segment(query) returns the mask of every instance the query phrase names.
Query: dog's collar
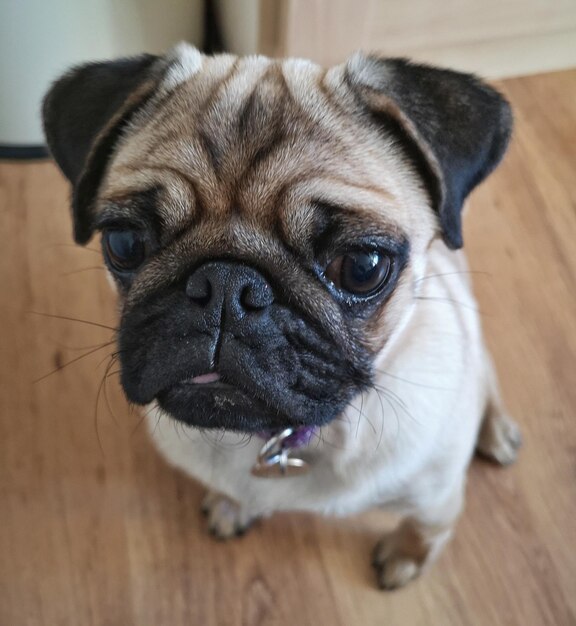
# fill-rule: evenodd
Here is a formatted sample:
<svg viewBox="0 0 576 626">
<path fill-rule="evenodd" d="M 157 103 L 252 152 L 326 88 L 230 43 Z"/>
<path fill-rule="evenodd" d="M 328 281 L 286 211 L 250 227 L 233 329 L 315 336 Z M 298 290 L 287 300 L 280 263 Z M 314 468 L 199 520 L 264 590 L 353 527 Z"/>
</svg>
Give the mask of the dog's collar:
<svg viewBox="0 0 576 626">
<path fill-rule="evenodd" d="M 290 455 L 294 450 L 308 445 L 315 432 L 315 427 L 302 427 L 296 429 L 288 428 L 276 433 L 269 431 L 259 433 L 265 442 L 251 471 L 254 476 L 262 478 L 277 478 L 300 475 L 309 472 L 309 463 L 302 459 Z"/>
</svg>

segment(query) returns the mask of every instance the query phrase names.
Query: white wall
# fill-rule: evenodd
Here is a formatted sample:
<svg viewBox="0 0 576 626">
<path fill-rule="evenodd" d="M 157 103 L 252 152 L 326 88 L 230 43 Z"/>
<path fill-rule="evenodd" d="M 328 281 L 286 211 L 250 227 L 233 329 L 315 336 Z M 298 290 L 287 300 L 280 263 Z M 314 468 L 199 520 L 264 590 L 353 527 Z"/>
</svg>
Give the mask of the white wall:
<svg viewBox="0 0 576 626">
<path fill-rule="evenodd" d="M 200 46 L 202 42 L 203 18 L 203 0 L 0 0 L 0 144 L 39 145 L 44 144 L 39 115 L 40 102 L 50 82 L 71 65 L 79 62 L 147 52 L 161 52 L 183 39 Z"/>
</svg>

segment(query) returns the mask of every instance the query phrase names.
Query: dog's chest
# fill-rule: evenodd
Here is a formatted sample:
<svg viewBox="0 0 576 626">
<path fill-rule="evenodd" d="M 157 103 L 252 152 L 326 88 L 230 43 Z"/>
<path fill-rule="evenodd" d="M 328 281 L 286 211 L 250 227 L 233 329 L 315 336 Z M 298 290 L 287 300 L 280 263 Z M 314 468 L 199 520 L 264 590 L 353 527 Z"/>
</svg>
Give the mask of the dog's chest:
<svg viewBox="0 0 576 626">
<path fill-rule="evenodd" d="M 152 410 L 148 417 L 154 442 L 166 459 L 207 486 L 243 503 L 259 515 L 284 510 L 302 510 L 336 514 L 352 513 L 375 505 L 421 499 L 427 490 L 449 481 L 456 468 L 461 468 L 469 461 L 483 408 L 484 352 L 475 304 L 459 259 L 454 255 L 432 254 L 425 275 L 440 277 L 424 280 L 417 305 L 403 330 L 377 364 L 377 379 L 373 389 L 354 400 L 341 417 L 316 432 L 309 445 L 295 453 L 311 464 L 307 475 L 272 479 L 254 477 L 250 472 L 265 441 L 259 437 L 227 433 L 223 436 L 186 428 L 175 429 L 170 417 Z"/>
</svg>

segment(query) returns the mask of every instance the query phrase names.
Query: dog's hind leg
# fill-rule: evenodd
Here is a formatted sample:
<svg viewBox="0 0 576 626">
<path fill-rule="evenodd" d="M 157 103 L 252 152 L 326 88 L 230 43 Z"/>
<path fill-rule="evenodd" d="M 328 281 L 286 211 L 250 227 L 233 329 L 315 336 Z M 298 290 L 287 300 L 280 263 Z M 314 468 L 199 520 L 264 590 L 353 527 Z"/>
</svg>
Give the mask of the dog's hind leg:
<svg viewBox="0 0 576 626">
<path fill-rule="evenodd" d="M 507 414 L 501 397 L 495 370 L 489 357 L 487 357 L 488 379 L 488 395 L 486 408 L 479 434 L 476 448 L 478 453 L 492 461 L 502 465 L 509 465 L 515 461 L 522 442 L 520 429 L 513 419 Z"/>
<path fill-rule="evenodd" d="M 379 586 L 383 589 L 390 590 L 402 587 L 418 576 L 432 564 L 450 538 L 455 524 L 463 505 L 464 475 L 458 483 L 441 494 L 435 494 L 432 501 L 427 498 L 425 502 L 416 503 L 412 512 L 408 517 L 404 518 L 396 529 L 385 536 L 375 547 L 372 563 L 376 570 Z"/>
</svg>

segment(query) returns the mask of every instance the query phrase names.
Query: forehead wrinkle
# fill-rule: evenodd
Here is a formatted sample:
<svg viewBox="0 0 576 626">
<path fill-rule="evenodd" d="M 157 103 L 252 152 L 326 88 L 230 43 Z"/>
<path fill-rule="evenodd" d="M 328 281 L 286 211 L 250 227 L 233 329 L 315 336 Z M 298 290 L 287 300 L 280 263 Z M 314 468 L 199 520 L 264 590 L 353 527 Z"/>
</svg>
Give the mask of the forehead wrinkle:
<svg viewBox="0 0 576 626">
<path fill-rule="evenodd" d="M 366 164 L 369 158 L 384 172 L 384 168 L 399 157 L 395 142 L 377 132 L 371 124 L 367 123 L 365 109 L 358 104 L 356 97 L 343 77 L 344 72 L 341 65 L 318 72 L 313 83 L 303 92 L 313 111 L 317 114 L 318 125 L 325 129 L 332 139 L 339 144 L 339 158 L 347 158 L 348 167 L 356 169 L 356 176 L 366 175 L 362 184 L 376 186 L 373 181 L 382 177 L 370 177 Z M 298 76 L 298 84 L 305 79 L 301 76 Z M 387 185 L 394 181 L 388 179 Z M 369 177 L 374 180 L 369 183 Z M 307 77 L 311 81 L 313 77 Z"/>
<path fill-rule="evenodd" d="M 336 114 L 332 107 L 328 103 L 324 94 L 317 86 L 327 71 L 311 62 L 307 62 L 296 59 L 287 59 L 282 64 L 282 74 L 287 91 L 290 95 L 293 103 L 292 111 L 296 112 L 299 124 L 295 126 L 293 134 L 300 139 L 303 133 L 308 139 L 316 141 L 318 146 L 328 147 L 330 154 L 338 154 L 339 158 L 346 159 L 349 145 L 348 137 L 342 130 L 351 127 L 349 115 Z"/>
<path fill-rule="evenodd" d="M 182 228 L 183 224 L 190 223 L 198 213 L 192 192 L 186 187 L 175 183 L 173 178 L 163 176 L 163 178 L 152 181 L 150 185 L 140 186 L 130 190 L 126 190 L 119 195 L 109 195 L 102 198 L 99 202 L 97 208 L 97 219 L 113 218 L 122 219 L 136 218 L 151 221 L 158 227 L 158 232 L 162 238 Z M 153 189 L 158 191 L 153 202 L 137 205 L 138 197 Z"/>
<path fill-rule="evenodd" d="M 122 143 L 120 153 L 126 155 L 135 145 L 139 156 L 143 154 L 148 158 L 172 143 L 188 135 L 195 124 L 198 112 L 211 97 L 221 83 L 234 72 L 238 59 L 231 55 L 221 55 L 216 57 L 205 57 L 201 71 L 175 86 L 170 92 L 161 94 L 158 100 L 152 103 L 153 108 L 144 111 L 136 125 Z"/>
<path fill-rule="evenodd" d="M 162 70 L 162 77 L 158 85 L 157 91 L 135 116 L 130 125 L 132 129 L 138 129 L 142 130 L 151 125 L 156 124 L 163 119 L 166 107 L 164 105 L 182 88 L 188 78 L 200 72 L 204 65 L 211 62 L 211 58 L 204 55 L 194 48 L 179 45 L 167 54 L 164 60 L 164 66 Z M 226 61 L 226 55 L 221 55 L 220 61 Z"/>
<path fill-rule="evenodd" d="M 231 55 L 221 55 L 214 57 L 205 57 L 201 71 L 191 76 L 186 80 L 177 84 L 171 91 L 162 93 L 160 98 L 156 103 L 152 101 L 151 105 L 156 107 L 140 130 L 145 130 L 154 135 L 157 141 L 156 145 L 149 146 L 153 149 L 158 143 L 166 138 L 166 128 L 171 129 L 175 127 L 180 130 L 190 124 L 191 119 L 197 117 L 201 111 L 207 107 L 217 94 L 218 90 L 235 72 L 239 61 L 238 57 Z M 159 129 L 162 130 L 157 137 L 155 131 Z"/>
<path fill-rule="evenodd" d="M 130 205 L 130 193 L 125 198 L 111 198 L 103 199 L 97 214 L 95 222 L 96 224 L 100 224 L 109 220 L 116 220 L 120 219 L 133 220 L 134 218 L 141 219 L 143 218 L 142 211 Z"/>
<path fill-rule="evenodd" d="M 302 134 L 285 137 L 283 141 L 275 146 L 266 159 L 259 163 L 246 174 L 238 188 L 238 197 L 244 207 L 250 207 L 251 211 L 261 213 L 275 208 L 281 200 L 281 195 L 291 186 L 297 182 L 301 182 L 310 178 L 322 176 L 326 166 L 326 161 L 332 158 L 327 152 L 331 149 L 323 143 L 306 137 Z"/>
<path fill-rule="evenodd" d="M 244 172 L 242 189 L 238 192 L 244 204 L 265 202 L 274 194 L 274 190 L 269 189 L 270 181 L 285 179 L 288 171 L 292 173 L 299 171 L 305 172 L 309 175 L 322 175 L 323 170 L 350 171 L 360 179 L 357 185 L 364 186 L 378 187 L 374 182 L 369 180 L 365 168 L 365 158 L 359 145 L 355 125 L 344 117 L 331 119 L 331 123 L 316 124 L 308 110 L 295 100 L 290 90 L 292 106 L 286 110 L 286 114 L 281 121 L 285 136 L 282 142 L 274 145 L 265 158 Z M 326 109 L 323 102 L 318 102 L 322 109 Z M 284 77 L 284 88 L 289 89 Z"/>
<path fill-rule="evenodd" d="M 397 200 L 396 195 L 389 190 L 373 184 L 365 184 L 361 182 L 356 182 L 350 179 L 342 176 L 338 176 L 328 172 L 326 175 L 322 177 L 322 182 L 325 182 L 336 188 L 340 188 L 343 190 L 350 190 L 351 193 L 358 193 L 363 194 L 365 191 L 378 196 L 382 203 L 388 204 Z"/>
<path fill-rule="evenodd" d="M 385 165 L 378 160 L 376 176 L 371 176 L 368 155 L 363 156 L 353 151 L 341 157 L 339 153 L 334 154 L 332 146 L 326 146 L 323 142 L 315 140 L 306 141 L 297 137 L 284 141 L 270 157 L 244 179 L 238 193 L 243 205 L 251 207 L 251 211 L 263 214 L 275 209 L 281 205 L 282 195 L 291 187 L 298 184 L 299 188 L 294 191 L 301 194 L 301 188 L 308 192 L 308 202 L 320 186 L 327 187 L 331 185 L 338 189 L 347 190 L 348 195 L 363 194 L 368 191 L 379 197 L 380 209 L 391 206 L 398 201 L 395 186 L 389 189 L 378 182 L 388 177 L 384 174 Z M 346 203 L 362 207 L 361 201 Z"/>
<path fill-rule="evenodd" d="M 239 63 L 237 71 L 217 92 L 216 96 L 208 106 L 199 115 L 196 127 L 198 137 L 219 178 L 231 177 L 237 168 L 238 136 L 238 118 L 260 79 L 266 72 L 271 62 L 263 57 L 242 59 Z"/>
<path fill-rule="evenodd" d="M 318 178 L 311 178 L 297 184 L 293 190 L 293 196 L 299 198 L 300 203 L 323 202 L 332 206 L 355 211 L 364 215 L 368 214 L 377 221 L 385 220 L 390 216 L 398 215 L 402 212 L 401 205 L 393 194 L 385 190 L 354 184 L 349 184 L 348 180 L 335 177 L 322 177 Z"/>
<path fill-rule="evenodd" d="M 160 184 L 151 183 L 143 187 L 131 191 L 123 190 L 116 194 L 110 194 L 99 199 L 95 216 L 95 226 L 100 229 L 107 221 L 118 221 L 135 222 L 140 225 L 152 226 L 156 231 L 162 222 L 162 216 L 158 210 L 159 198 L 164 192 L 164 187 Z"/>
<path fill-rule="evenodd" d="M 218 62 L 221 57 L 215 57 L 204 64 L 203 71 L 178 86 L 178 94 L 165 107 L 163 113 L 148 130 L 144 137 L 140 133 L 139 142 L 146 162 L 154 166 L 163 166 L 167 163 L 176 163 L 182 177 L 188 173 L 188 183 L 194 186 L 197 197 L 203 206 L 223 204 L 217 200 L 225 198 L 226 194 L 214 170 L 214 159 L 209 147 L 198 130 L 203 115 L 212 108 L 229 81 L 233 81 L 240 64 L 239 58 L 226 56 L 224 64 Z M 202 97 L 198 97 L 198 91 L 202 92 Z M 212 65 L 216 65 L 216 73 Z"/>
<path fill-rule="evenodd" d="M 289 93 L 279 64 L 275 62 L 270 64 L 261 79 L 255 86 L 239 114 L 237 122 L 238 128 L 238 142 L 243 152 L 245 161 L 236 179 L 246 179 L 252 171 L 257 169 L 272 156 L 280 144 L 290 136 L 290 130 L 288 122 L 288 109 L 292 101 Z"/>
<path fill-rule="evenodd" d="M 223 212 L 229 204 L 230 191 L 218 178 L 208 158 L 194 133 L 195 128 L 188 128 L 185 135 L 163 145 L 154 153 L 148 154 L 144 157 L 147 165 L 162 168 L 168 165 L 186 179 L 188 184 L 193 188 L 204 215 L 210 212 Z"/>
<path fill-rule="evenodd" d="M 328 71 L 312 63 L 304 63 L 299 60 L 289 59 L 283 62 L 283 73 L 289 90 L 294 100 L 307 115 L 310 121 L 319 129 L 327 130 L 330 135 L 334 134 L 335 129 L 339 129 L 348 116 L 341 107 L 337 107 L 332 98 L 328 98 L 328 89 L 324 84 L 324 79 Z"/>
<path fill-rule="evenodd" d="M 275 221 L 277 234 L 281 240 L 292 252 L 297 251 L 300 255 L 305 249 L 309 248 L 309 244 L 312 240 L 316 228 L 322 216 L 316 207 L 311 204 L 300 206 L 295 210 L 287 203 L 280 208 L 279 213 Z"/>
<path fill-rule="evenodd" d="M 237 57 L 234 57 L 230 65 L 221 74 L 217 76 L 210 88 L 206 97 L 199 108 L 197 114 L 199 118 L 207 111 L 216 99 L 219 93 L 226 89 L 226 85 L 234 79 L 239 67 L 241 59 Z M 194 83 L 191 79 L 188 83 L 189 91 L 194 87 Z"/>
<path fill-rule="evenodd" d="M 160 165 L 146 164 L 142 167 L 133 168 L 140 172 L 151 172 L 158 176 L 158 180 L 162 181 L 167 197 L 159 204 L 158 211 L 162 215 L 164 223 L 173 229 L 180 228 L 183 222 L 199 219 L 204 211 L 201 194 L 199 192 L 195 181 L 186 173 L 173 166 L 166 164 Z M 130 166 L 125 166 L 121 169 L 129 170 Z"/>
</svg>

